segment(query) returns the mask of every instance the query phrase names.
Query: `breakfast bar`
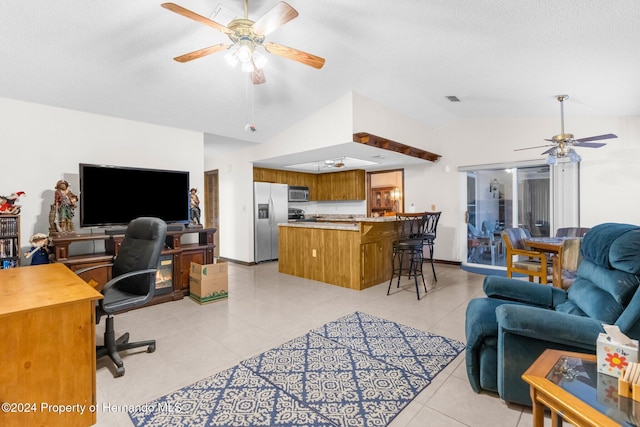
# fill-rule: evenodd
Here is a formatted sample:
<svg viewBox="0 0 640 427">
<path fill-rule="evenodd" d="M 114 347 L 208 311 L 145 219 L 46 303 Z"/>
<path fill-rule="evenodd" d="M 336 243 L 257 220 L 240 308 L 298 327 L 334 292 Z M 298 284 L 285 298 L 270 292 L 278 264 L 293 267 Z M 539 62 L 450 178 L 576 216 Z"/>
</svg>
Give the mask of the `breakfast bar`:
<svg viewBox="0 0 640 427">
<path fill-rule="evenodd" d="M 392 244 L 396 236 L 395 217 L 351 217 L 349 218 L 318 218 L 316 222 L 296 222 L 279 224 L 279 272 L 357 290 L 362 290 L 388 280 L 391 275 Z"/>
</svg>

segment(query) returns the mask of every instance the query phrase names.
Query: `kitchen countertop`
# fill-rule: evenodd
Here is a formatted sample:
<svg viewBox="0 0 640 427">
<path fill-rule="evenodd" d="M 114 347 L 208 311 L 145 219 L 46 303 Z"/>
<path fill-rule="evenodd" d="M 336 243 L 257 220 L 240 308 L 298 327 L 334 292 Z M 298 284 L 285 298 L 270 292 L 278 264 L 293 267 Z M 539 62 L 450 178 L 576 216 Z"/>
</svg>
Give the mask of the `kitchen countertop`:
<svg viewBox="0 0 640 427">
<path fill-rule="evenodd" d="M 346 216 L 337 216 L 306 216 L 307 219 L 312 218 L 316 219 L 316 222 L 302 222 L 304 221 L 277 224 L 281 226 L 299 227 L 310 228 L 336 229 L 340 230 L 357 231 L 359 230 L 359 223 L 366 222 L 374 222 L 378 223 L 385 222 L 392 222 L 396 220 L 395 216 L 383 217 Z"/>
<path fill-rule="evenodd" d="M 324 222 L 320 221 L 314 222 L 303 222 L 281 223 L 277 226 L 284 227 L 312 228 L 329 229 L 341 230 L 352 231 L 359 231 L 359 224 L 352 219 L 350 223 L 346 223 Z"/>
</svg>

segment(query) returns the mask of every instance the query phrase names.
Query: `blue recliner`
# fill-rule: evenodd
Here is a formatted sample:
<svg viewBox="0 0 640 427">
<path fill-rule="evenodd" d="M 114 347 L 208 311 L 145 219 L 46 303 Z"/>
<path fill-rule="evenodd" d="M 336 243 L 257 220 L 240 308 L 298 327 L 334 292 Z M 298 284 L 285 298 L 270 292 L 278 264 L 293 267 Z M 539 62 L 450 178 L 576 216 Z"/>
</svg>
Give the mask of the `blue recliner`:
<svg viewBox="0 0 640 427">
<path fill-rule="evenodd" d="M 531 406 L 529 387 L 520 377 L 545 349 L 549 348 L 595 354 L 597 335 L 603 331 L 602 324 L 616 324 L 625 335 L 640 340 L 640 226 L 606 223 L 594 227 L 585 236 L 581 245 L 582 260 L 574 284 L 566 291 L 558 288 L 497 276 L 486 276 L 483 287 L 486 297 L 474 299 L 468 305 L 466 315 L 466 365 L 468 377 L 473 390 L 477 392 L 484 390 L 498 393 L 503 400 Z"/>
</svg>

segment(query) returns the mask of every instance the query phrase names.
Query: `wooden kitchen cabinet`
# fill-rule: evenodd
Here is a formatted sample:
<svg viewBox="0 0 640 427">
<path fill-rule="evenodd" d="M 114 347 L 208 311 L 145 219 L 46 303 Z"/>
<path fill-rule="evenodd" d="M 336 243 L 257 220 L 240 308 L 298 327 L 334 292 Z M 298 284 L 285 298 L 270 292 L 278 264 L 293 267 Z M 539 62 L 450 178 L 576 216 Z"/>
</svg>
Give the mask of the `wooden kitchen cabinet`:
<svg viewBox="0 0 640 427">
<path fill-rule="evenodd" d="M 358 227 L 350 230 L 325 227 L 316 223 L 309 223 L 305 226 L 279 226 L 279 272 L 357 290 L 361 290 L 389 280 L 391 276 L 391 267 L 392 245 L 396 237 L 395 219 L 383 222 L 365 221 L 357 221 Z"/>
<path fill-rule="evenodd" d="M 352 170 L 350 171 L 327 173 L 318 175 L 317 192 L 318 193 L 317 200 L 366 200 L 365 170 Z"/>
<path fill-rule="evenodd" d="M 310 200 L 315 201 L 350 200 L 366 200 L 366 172 L 363 170 L 351 170 L 347 171 L 317 174 L 276 170 L 263 168 L 254 168 L 254 181 L 259 182 L 266 182 L 279 183 L 297 186 L 305 186 L 310 188 Z"/>
<path fill-rule="evenodd" d="M 263 182 L 278 183 L 278 179 L 277 170 L 272 169 L 260 168 L 253 168 L 254 179 L 253 180 L 257 182 Z"/>
</svg>

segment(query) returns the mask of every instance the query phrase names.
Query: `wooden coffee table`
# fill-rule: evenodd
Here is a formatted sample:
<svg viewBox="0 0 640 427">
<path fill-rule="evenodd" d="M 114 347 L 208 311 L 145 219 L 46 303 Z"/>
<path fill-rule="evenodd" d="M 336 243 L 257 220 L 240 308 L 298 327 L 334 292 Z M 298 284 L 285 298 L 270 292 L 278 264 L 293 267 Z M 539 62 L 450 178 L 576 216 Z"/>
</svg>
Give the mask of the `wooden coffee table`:
<svg viewBox="0 0 640 427">
<path fill-rule="evenodd" d="M 617 395 L 617 379 L 596 372 L 596 356 L 578 353 L 548 349 L 532 364 L 522 376 L 523 380 L 530 385 L 534 427 L 542 427 L 544 423 L 544 407 L 551 411 L 552 426 L 562 426 L 563 419 L 576 426 L 604 427 L 609 426 L 630 426 L 638 424 L 633 414 L 640 414 L 640 403 Z M 598 381 L 608 384 L 606 391 L 605 402 L 598 399 Z"/>
</svg>

